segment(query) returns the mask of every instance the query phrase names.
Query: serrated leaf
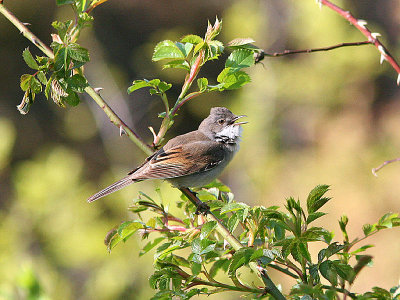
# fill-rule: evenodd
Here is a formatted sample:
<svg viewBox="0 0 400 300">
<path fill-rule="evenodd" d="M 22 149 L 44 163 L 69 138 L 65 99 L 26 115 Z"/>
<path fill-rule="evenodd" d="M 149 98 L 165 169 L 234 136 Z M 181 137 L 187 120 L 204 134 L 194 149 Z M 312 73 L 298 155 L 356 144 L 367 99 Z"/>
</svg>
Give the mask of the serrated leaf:
<svg viewBox="0 0 400 300">
<path fill-rule="evenodd" d="M 337 284 L 337 273 L 335 267 L 334 267 L 332 262 L 328 260 L 326 260 L 320 264 L 319 269 L 322 276 L 326 279 L 334 286 L 338 285 Z"/>
<path fill-rule="evenodd" d="M 77 62 L 82 62 L 84 63 L 89 61 L 90 59 L 88 50 L 75 43 L 71 43 L 67 45 L 68 55 L 74 60 L 79 61 Z"/>
<path fill-rule="evenodd" d="M 301 242 L 300 241 L 297 245 L 299 253 L 300 253 L 303 258 L 305 258 L 309 263 L 311 260 L 311 256 L 307 248 L 307 247 L 306 243 Z"/>
<path fill-rule="evenodd" d="M 217 80 L 218 82 L 223 84 L 223 88 L 220 90 L 227 89 L 225 90 L 230 90 L 239 88 L 248 83 L 251 81 L 250 76 L 246 73 L 242 71 L 232 72 L 231 68 L 226 68 L 218 75 Z"/>
<path fill-rule="evenodd" d="M 175 45 L 177 46 L 184 56 L 184 57 L 188 57 L 188 56 L 193 48 L 194 45 L 191 43 L 182 43 L 176 42 Z"/>
<path fill-rule="evenodd" d="M 153 241 L 149 241 L 142 249 L 139 254 L 139 256 L 141 256 L 147 253 L 152 249 L 157 246 L 160 242 L 164 240 L 164 237 L 157 237 L 159 238 L 155 238 Z"/>
<path fill-rule="evenodd" d="M 158 88 L 161 93 L 163 93 L 168 90 L 172 87 L 172 84 L 167 83 L 163 81 L 162 81 L 158 84 Z"/>
<path fill-rule="evenodd" d="M 87 81 L 82 75 L 76 74 L 67 79 L 68 86 L 71 90 L 76 92 L 83 93 L 85 88 L 88 86 L 88 82 Z"/>
<path fill-rule="evenodd" d="M 52 23 L 53 29 L 54 27 L 57 31 L 58 35 L 63 42 L 66 42 L 66 35 L 70 26 L 71 26 L 72 22 L 72 20 L 70 20 L 63 22 L 55 21 Z"/>
<path fill-rule="evenodd" d="M 365 236 L 368 236 L 370 234 L 375 230 L 375 226 L 370 224 L 364 224 L 362 228 Z"/>
<path fill-rule="evenodd" d="M 191 34 L 192 35 L 187 35 L 182 38 L 181 41 L 183 43 L 190 43 L 195 45 L 199 43 L 203 42 L 203 40 L 200 36 Z"/>
<path fill-rule="evenodd" d="M 203 225 L 201 229 L 200 235 L 200 239 L 203 239 L 208 237 L 217 226 L 217 222 L 215 221 L 211 221 L 204 224 Z"/>
<path fill-rule="evenodd" d="M 56 4 L 59 6 L 69 4 L 74 4 L 75 2 L 75 0 L 56 0 Z"/>
<path fill-rule="evenodd" d="M 185 56 L 182 52 L 175 44 L 175 43 L 169 40 L 164 40 L 156 45 L 152 58 L 153 61 L 157 61 L 165 59 L 183 59 L 186 57 Z"/>
<path fill-rule="evenodd" d="M 247 45 L 248 44 L 255 43 L 255 41 L 253 39 L 249 38 L 236 38 L 228 43 L 227 46 L 231 47 Z"/>
<path fill-rule="evenodd" d="M 320 212 L 313 212 L 315 213 L 311 213 L 308 215 L 306 223 L 309 224 L 315 220 L 325 215 L 326 215 L 326 213 Z"/>
<path fill-rule="evenodd" d="M 235 230 L 238 225 L 240 220 L 239 219 L 237 215 L 235 214 L 233 214 L 229 219 L 227 223 L 227 228 L 231 233 Z"/>
<path fill-rule="evenodd" d="M 255 62 L 253 52 L 249 50 L 239 49 L 241 50 L 236 50 L 231 53 L 228 58 L 225 64 L 225 67 L 228 68 L 230 67 L 232 70 L 237 71 L 243 68 L 246 68 L 252 66 Z"/>
<path fill-rule="evenodd" d="M 47 79 L 43 71 L 39 71 L 41 72 L 38 72 L 37 77 L 42 84 L 45 85 L 47 84 Z"/>
<path fill-rule="evenodd" d="M 249 263 L 251 258 L 255 251 L 253 248 L 251 248 L 245 247 L 247 248 L 242 248 L 234 253 L 233 258 L 232 256 L 231 262 L 229 268 L 229 272 L 230 276 L 234 275 L 234 274 L 238 268 Z"/>
<path fill-rule="evenodd" d="M 323 198 L 323 196 L 328 190 L 329 192 L 329 185 L 317 185 L 309 194 L 307 200 L 307 209 L 310 214 L 315 212 L 319 209 L 331 199 L 329 198 Z"/>
<path fill-rule="evenodd" d="M 332 262 L 339 277 L 340 277 L 343 279 L 348 281 L 354 278 L 355 273 L 354 272 L 353 268 L 349 265 L 341 262 L 342 261 L 336 260 Z"/>
<path fill-rule="evenodd" d="M 30 81 L 33 76 L 29 74 L 23 74 L 20 78 L 20 86 L 22 90 L 23 92 L 24 90 L 24 92 L 28 90 L 30 86 Z"/>
<path fill-rule="evenodd" d="M 304 232 L 301 237 L 304 239 L 306 239 L 308 241 L 326 241 L 327 239 L 331 234 L 329 231 L 321 227 L 311 227 Z"/>
<path fill-rule="evenodd" d="M 176 68 L 183 69 L 187 71 L 191 70 L 190 69 L 190 67 L 187 61 L 183 60 L 173 60 L 163 65 L 162 69 Z"/>
<path fill-rule="evenodd" d="M 71 90 L 72 91 L 68 91 L 68 95 L 65 97 L 63 97 L 63 99 L 68 105 L 73 106 L 73 107 L 78 105 L 80 102 L 80 101 L 79 97 L 77 93 Z"/>
<path fill-rule="evenodd" d="M 223 214 L 227 213 L 228 212 L 236 211 L 240 209 L 243 209 L 248 208 L 248 205 L 244 203 L 234 202 L 230 202 L 222 207 L 220 213 Z"/>
<path fill-rule="evenodd" d="M 54 61 L 54 71 L 58 72 L 64 68 L 66 69 L 67 68 L 66 64 L 67 56 L 67 52 L 65 48 L 60 48 L 58 52 L 56 53 Z"/>
<path fill-rule="evenodd" d="M 27 65 L 31 68 L 37 70 L 39 69 L 39 66 L 36 61 L 33 57 L 29 50 L 29 47 L 25 49 L 22 54 L 23 56 L 23 58 Z"/>
<path fill-rule="evenodd" d="M 42 90 L 42 86 L 40 82 L 33 76 L 32 76 L 29 82 L 31 91 L 32 91 L 32 93 L 36 94 L 41 92 Z"/>
<path fill-rule="evenodd" d="M 225 272 L 228 270 L 230 262 L 230 260 L 226 259 L 220 259 L 215 262 L 210 269 L 209 273 L 212 278 L 214 278 L 219 270 L 221 269 Z"/>
<path fill-rule="evenodd" d="M 203 92 L 207 89 L 208 85 L 208 79 L 206 78 L 200 78 L 197 80 L 197 84 L 199 88 L 200 93 L 201 92 Z"/>
<path fill-rule="evenodd" d="M 193 275 L 197 275 L 200 274 L 202 265 L 200 263 L 192 262 L 191 266 L 191 270 Z"/>
</svg>

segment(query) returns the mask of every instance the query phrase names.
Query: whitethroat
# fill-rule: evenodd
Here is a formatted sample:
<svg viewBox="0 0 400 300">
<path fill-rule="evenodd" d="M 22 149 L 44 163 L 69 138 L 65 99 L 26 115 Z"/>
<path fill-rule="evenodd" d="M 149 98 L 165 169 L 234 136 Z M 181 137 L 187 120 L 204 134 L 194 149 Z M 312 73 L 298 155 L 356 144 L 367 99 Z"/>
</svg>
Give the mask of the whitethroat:
<svg viewBox="0 0 400 300">
<path fill-rule="evenodd" d="M 213 181 L 223 170 L 231 160 L 239 148 L 240 136 L 242 130 L 241 125 L 248 122 L 235 122 L 246 115 L 235 116 L 231 111 L 224 107 L 213 107 L 208 117 L 202 121 L 197 130 L 178 136 L 170 140 L 160 149 L 146 159 L 144 163 L 129 173 L 127 176 L 88 198 L 88 202 L 92 202 L 98 199 L 116 191 L 130 184 L 149 179 L 166 179 L 174 185 L 179 188 L 201 187 Z"/>
</svg>

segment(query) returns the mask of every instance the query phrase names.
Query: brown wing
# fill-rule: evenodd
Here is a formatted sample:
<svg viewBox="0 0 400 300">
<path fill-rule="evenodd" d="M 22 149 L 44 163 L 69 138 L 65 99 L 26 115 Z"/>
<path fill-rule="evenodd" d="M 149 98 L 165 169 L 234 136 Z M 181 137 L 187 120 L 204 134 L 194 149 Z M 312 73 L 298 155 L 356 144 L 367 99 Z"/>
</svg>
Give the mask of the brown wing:
<svg viewBox="0 0 400 300">
<path fill-rule="evenodd" d="M 213 168 L 223 161 L 225 157 L 222 145 L 216 142 L 210 141 L 198 141 L 172 147 L 166 150 L 161 149 L 147 160 L 147 162 L 131 174 L 132 179 L 136 180 L 153 179 L 162 179 L 173 178 L 206 171 Z"/>
</svg>

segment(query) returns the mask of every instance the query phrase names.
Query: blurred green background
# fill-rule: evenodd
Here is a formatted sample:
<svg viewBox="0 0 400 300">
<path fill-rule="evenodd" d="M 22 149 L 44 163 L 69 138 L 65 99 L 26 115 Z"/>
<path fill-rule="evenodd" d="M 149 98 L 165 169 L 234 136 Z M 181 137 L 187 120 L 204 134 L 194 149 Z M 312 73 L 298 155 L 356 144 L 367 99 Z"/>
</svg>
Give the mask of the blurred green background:
<svg viewBox="0 0 400 300">
<path fill-rule="evenodd" d="M 112 227 L 131 217 L 126 209 L 140 190 L 158 199 L 154 187 L 160 187 L 163 202 L 172 204 L 179 194 L 165 183 L 157 182 L 140 183 L 90 205 L 85 202 L 87 197 L 119 178 L 143 160 L 145 156 L 111 124 L 89 97 L 83 96 L 81 105 L 75 108 L 61 109 L 40 95 L 26 116 L 19 115 L 16 107 L 24 95 L 19 86 L 19 76 L 30 71 L 24 63 L 21 54 L 23 49 L 29 46 L 33 54 L 41 54 L 1 15 L 0 22 L 0 228 L 0 299 L 26 299 L 28 294 L 40 299 L 149 299 L 152 293 L 147 280 L 152 271 L 152 253 L 139 258 L 140 238 L 135 238 L 108 254 L 102 240 Z M 372 46 L 344 48 L 328 52 L 267 59 L 250 70 L 252 82 L 239 91 L 210 94 L 185 105 L 168 137 L 195 129 L 213 106 L 227 106 L 235 113 L 248 115 L 249 124 L 245 128 L 241 150 L 221 178 L 234 192 L 237 200 L 253 205 L 283 205 L 285 198 L 291 196 L 303 199 L 316 184 L 330 184 L 333 200 L 327 206 L 329 214 L 318 222 L 337 233 L 336 238 L 341 241 L 337 219 L 344 213 L 350 218 L 349 231 L 353 237 L 362 236 L 362 224 L 374 222 L 387 211 L 400 211 L 400 164 L 393 164 L 381 170 L 378 178 L 371 175 L 371 169 L 386 160 L 400 156 L 400 95 L 395 72 L 386 62 L 380 66 L 378 51 Z M 125 92 L 132 80 L 158 78 L 175 84 L 169 99 L 176 99 L 183 73 L 171 70 L 162 71 L 160 65 L 151 62 L 152 48 L 161 39 L 177 39 L 188 33 L 203 35 L 209 18 L 212 22 L 217 16 L 223 19 L 222 41 L 227 42 L 236 37 L 252 37 L 260 47 L 269 52 L 327 46 L 343 42 L 361 41 L 365 38 L 349 23 L 327 8 L 320 10 L 313 0 L 258 1 L 254 0 L 222 1 L 136 1 L 112 0 L 94 10 L 95 27 L 85 30 L 79 41 L 91 52 L 91 62 L 84 68 L 93 87 L 103 87 L 102 95 L 122 118 L 146 140 L 151 141 L 150 125 L 157 129 L 161 120 L 156 117 L 163 107 L 158 99 L 141 90 L 129 96 Z M 397 284 L 400 276 L 400 234 L 398 229 L 383 232 L 367 241 L 377 246 L 367 251 L 375 257 L 374 267 L 363 270 L 352 291 L 364 292 L 376 285 L 388 288 Z M 366 21 L 372 32 L 381 32 L 383 40 L 394 56 L 400 58 L 400 3 L 395 0 L 334 1 Z M 21 21 L 30 23 L 30 29 L 46 43 L 50 44 L 51 22 L 73 17 L 70 7 L 57 8 L 53 0 L 16 0 L 4 2 Z M 200 75 L 215 78 L 223 66 L 220 61 L 207 66 Z M 273 281 L 282 283 L 285 292 L 293 282 L 282 280 L 281 275 L 272 272 Z M 231 294 L 223 299 L 238 299 L 238 295 Z"/>
</svg>

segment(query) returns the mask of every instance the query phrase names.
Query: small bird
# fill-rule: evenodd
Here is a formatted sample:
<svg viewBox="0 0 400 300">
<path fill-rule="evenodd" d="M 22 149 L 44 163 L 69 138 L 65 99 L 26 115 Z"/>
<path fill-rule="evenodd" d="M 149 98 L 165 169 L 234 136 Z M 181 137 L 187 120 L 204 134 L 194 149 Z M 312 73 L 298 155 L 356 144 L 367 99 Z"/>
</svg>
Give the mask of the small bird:
<svg viewBox="0 0 400 300">
<path fill-rule="evenodd" d="M 246 115 L 235 116 L 231 111 L 224 107 L 215 107 L 211 108 L 210 115 L 202 121 L 197 130 L 178 136 L 170 140 L 160 149 L 146 159 L 144 163 L 129 173 L 127 176 L 88 198 L 89 203 L 116 191 L 124 187 L 133 183 L 149 179 L 166 179 L 175 186 L 179 188 L 200 187 L 209 183 L 215 179 L 223 170 L 231 160 L 239 148 L 240 137 L 242 129 L 240 125 L 248 123 L 246 122 L 235 122 Z"/>
</svg>

